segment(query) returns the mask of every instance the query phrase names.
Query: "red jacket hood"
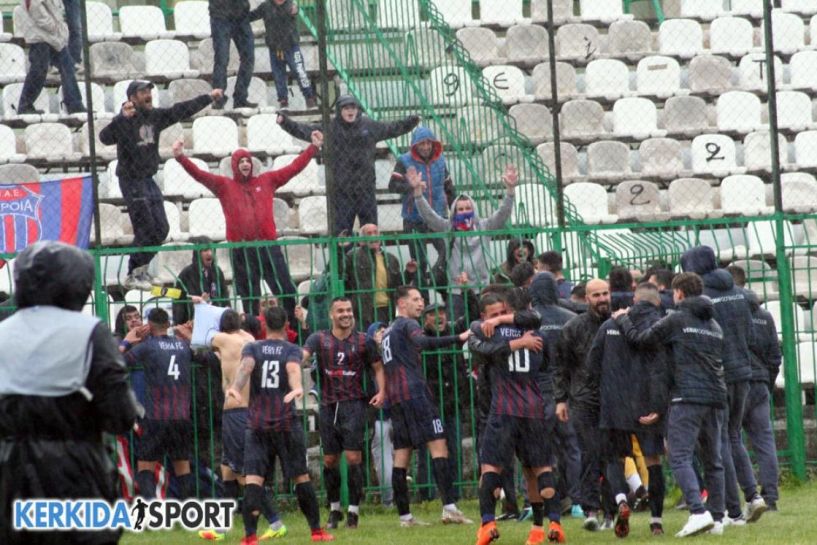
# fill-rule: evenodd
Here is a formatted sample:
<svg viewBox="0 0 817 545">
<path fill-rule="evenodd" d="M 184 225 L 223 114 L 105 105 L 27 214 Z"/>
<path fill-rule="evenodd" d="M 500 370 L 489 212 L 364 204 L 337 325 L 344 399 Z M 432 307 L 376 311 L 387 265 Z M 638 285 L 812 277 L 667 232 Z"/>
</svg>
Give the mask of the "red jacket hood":
<svg viewBox="0 0 817 545">
<path fill-rule="evenodd" d="M 247 149 L 239 148 L 232 153 L 231 160 L 231 164 L 233 175 L 233 179 L 238 182 L 247 182 L 242 177 L 238 168 L 239 162 L 242 158 L 249 158 L 252 166 L 252 155 Z M 252 167 L 248 179 L 252 178 L 256 174 L 253 172 Z"/>
</svg>

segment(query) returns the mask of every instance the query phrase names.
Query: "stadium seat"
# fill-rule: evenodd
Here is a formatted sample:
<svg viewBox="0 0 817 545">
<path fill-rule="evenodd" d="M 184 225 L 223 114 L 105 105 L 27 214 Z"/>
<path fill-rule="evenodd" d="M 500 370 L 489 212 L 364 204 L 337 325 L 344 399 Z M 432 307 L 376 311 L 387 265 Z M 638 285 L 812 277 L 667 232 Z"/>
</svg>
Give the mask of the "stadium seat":
<svg viewBox="0 0 817 545">
<path fill-rule="evenodd" d="M 784 11 L 794 12 L 803 15 L 808 15 L 817 14 L 817 4 L 810 0 L 782 0 L 782 4 L 781 6 Z"/>
<path fill-rule="evenodd" d="M 175 4 L 173 11 L 175 34 L 181 37 L 190 37 L 202 39 L 210 36 L 211 32 L 210 19 L 207 2 L 199 0 L 181 0 Z"/>
<path fill-rule="evenodd" d="M 67 126 L 59 123 L 52 123 L 48 122 L 30 125 L 26 127 L 25 132 L 26 154 L 28 159 L 44 160 L 50 162 L 76 162 L 82 157 L 79 152 L 74 151 L 72 134 Z"/>
<path fill-rule="evenodd" d="M 430 68 L 445 63 L 447 56 L 447 45 L 443 37 L 437 32 L 430 29 L 421 28 L 414 30 L 410 30 L 406 35 L 405 47 L 407 60 L 406 61 L 409 66 L 413 66 Z"/>
<path fill-rule="evenodd" d="M 10 184 L 36 182 L 40 181 L 40 177 L 39 170 L 35 167 L 31 165 L 23 163 L 17 164 L 8 164 L 0 165 L 0 180 L 4 183 Z"/>
<path fill-rule="evenodd" d="M 199 42 L 198 48 L 189 54 L 190 64 L 190 68 L 196 70 L 202 75 L 212 75 L 214 63 L 214 54 L 212 38 L 206 38 Z M 236 74 L 239 64 L 239 58 L 238 51 L 233 41 L 231 39 L 229 57 L 227 65 L 227 74 L 232 75 Z M 259 62 L 263 55 L 256 55 L 256 62 Z"/>
<path fill-rule="evenodd" d="M 782 129 L 789 129 L 795 131 L 800 131 L 810 129 L 814 129 L 815 125 L 812 118 L 812 107 L 811 98 L 806 93 L 798 91 L 779 91 L 777 94 L 777 107 L 778 127 Z"/>
<path fill-rule="evenodd" d="M 567 24 L 560 27 L 557 31 L 555 43 L 559 60 L 566 60 L 586 62 L 596 57 L 600 53 L 601 49 L 599 32 L 593 25 L 583 24 Z"/>
<path fill-rule="evenodd" d="M 399 233 L 403 232 L 403 222 L 401 212 L 402 208 L 402 204 L 378 204 L 378 226 L 381 233 L 386 233 L 390 232 L 395 233 Z"/>
<path fill-rule="evenodd" d="M 530 23 L 530 19 L 523 18 L 523 0 L 480 0 L 480 20 L 482 25 L 494 25 L 508 27 L 514 24 Z"/>
<path fill-rule="evenodd" d="M 573 0 L 552 0 L 552 8 L 554 23 L 559 24 L 567 22 L 574 19 L 573 6 Z M 531 0 L 530 2 L 532 19 L 534 23 L 544 23 L 548 21 L 548 16 L 547 5 L 550 0 Z"/>
<path fill-rule="evenodd" d="M 260 78 L 256 77 L 252 77 L 248 89 L 248 101 L 258 104 L 258 108 L 262 113 L 276 111 L 268 106 L 268 91 L 266 83 Z M 234 109 L 234 92 L 237 76 L 229 76 L 227 82 L 227 87 L 225 91 L 225 96 L 227 96 L 227 100 L 225 104 L 225 108 Z M 251 112 L 247 108 L 241 108 L 246 113 Z"/>
<path fill-rule="evenodd" d="M 110 122 L 110 118 L 105 119 L 99 119 L 94 123 L 95 139 L 95 152 L 98 158 L 107 161 L 115 159 L 117 155 L 117 148 L 115 144 L 109 146 L 103 144 L 99 139 L 99 132 L 105 128 Z M 82 125 L 80 144 L 82 156 L 86 158 L 90 158 L 90 138 L 88 124 L 87 122 Z"/>
<path fill-rule="evenodd" d="M 748 175 L 732 175 L 723 179 L 720 186 L 721 208 L 725 215 L 744 215 L 749 216 L 766 214 L 771 212 L 771 208 L 766 205 L 766 191 L 762 180 L 756 176 Z"/>
<path fill-rule="evenodd" d="M 743 229 L 736 228 L 728 229 L 706 228 L 698 231 L 697 236 L 693 243 L 713 247 L 720 261 L 726 261 L 734 259 L 745 259 L 748 253 L 747 248 L 746 234 Z"/>
<path fill-rule="evenodd" d="M 520 64 L 524 66 L 533 66 L 548 59 L 549 54 L 548 35 L 544 27 L 538 25 L 526 24 L 521 24 L 510 27 L 506 34 L 505 46 L 507 51 L 507 56 L 510 63 Z"/>
<path fill-rule="evenodd" d="M 188 249 L 181 250 L 166 250 L 158 252 L 149 265 L 148 272 L 156 278 L 158 283 L 165 285 L 175 284 L 181 271 L 187 266 L 191 264 L 191 258 L 192 250 Z M 174 205 L 165 201 L 165 210 L 169 212 L 169 207 Z M 174 242 L 168 245 L 178 245 L 178 242 Z M 223 263 L 218 262 L 218 266 L 221 267 Z"/>
<path fill-rule="evenodd" d="M 556 70 L 557 94 L 560 101 L 568 100 L 577 94 L 577 81 L 576 70 L 574 66 L 568 63 L 556 61 Z M 531 78 L 533 86 L 533 91 L 535 100 L 552 100 L 551 83 L 551 68 L 548 62 L 537 64 L 533 69 Z"/>
<path fill-rule="evenodd" d="M 180 196 L 188 200 L 203 197 L 213 197 L 213 193 L 203 185 L 192 178 L 184 169 L 178 161 L 175 159 L 169 159 L 164 163 L 162 189 L 163 194 L 167 196 Z M 198 167 L 209 174 L 210 170 L 206 162 L 197 158 L 193 157 L 189 159 Z"/>
<path fill-rule="evenodd" d="M 133 47 L 129 44 L 122 42 L 104 42 L 91 44 L 89 57 L 94 78 L 100 81 L 111 83 L 132 79 L 141 75 L 141 71 L 137 69 Z"/>
<path fill-rule="evenodd" d="M 663 113 L 663 125 L 669 134 L 693 136 L 710 130 L 707 112 L 707 105 L 704 99 L 697 97 L 682 97 L 671 97 L 666 101 Z"/>
<path fill-rule="evenodd" d="M 698 55 L 690 61 L 688 69 L 688 82 L 691 92 L 696 93 L 707 94 L 716 96 L 733 88 L 732 80 L 734 68 L 731 62 L 727 59 L 723 57 L 711 55 Z"/>
<path fill-rule="evenodd" d="M 793 291 L 796 296 L 811 300 L 817 299 L 817 258 L 810 256 L 793 256 L 792 261 Z M 811 382 L 814 383 L 813 370 L 813 362 L 812 365 Z"/>
<path fill-rule="evenodd" d="M 50 92 L 45 87 L 36 100 L 34 105 L 36 109 L 46 112 L 43 114 L 26 114 L 21 116 L 17 114 L 17 110 L 23 85 L 22 83 L 12 83 L 3 87 L 3 103 L 4 119 L 8 121 L 21 120 L 27 123 L 34 123 L 42 121 L 57 122 L 59 115 L 50 113 Z"/>
<path fill-rule="evenodd" d="M 189 231 L 191 237 L 199 237 L 204 236 L 216 241 L 221 241 L 225 239 L 226 235 L 226 224 L 222 208 L 217 198 L 201 198 L 193 200 L 190 204 L 188 213 Z"/>
<path fill-rule="evenodd" d="M 681 76 L 680 64 L 673 57 L 659 56 L 650 56 L 642 59 L 637 65 L 636 76 L 638 94 L 666 98 L 680 92 Z"/>
<path fill-rule="evenodd" d="M 430 74 L 429 85 L 429 98 L 432 100 L 433 104 L 449 106 L 463 106 L 469 103 L 473 100 L 473 89 L 470 78 L 463 67 L 456 66 L 440 66 L 432 70 Z"/>
<path fill-rule="evenodd" d="M 809 30 L 810 44 L 817 45 L 817 15 L 811 17 L 809 24 Z"/>
<path fill-rule="evenodd" d="M 504 115 L 497 112 L 498 111 L 486 106 L 481 106 L 471 105 L 457 110 L 456 115 L 456 127 L 459 138 L 474 144 L 483 145 L 489 144 L 498 138 L 503 132 L 502 126 Z"/>
<path fill-rule="evenodd" d="M 695 220 L 711 217 L 718 217 L 720 213 L 715 205 L 715 192 L 708 181 L 698 178 L 680 178 L 671 182 L 668 189 L 668 204 L 670 216 L 674 219 L 687 218 Z"/>
<path fill-rule="evenodd" d="M 318 166 L 313 158 L 304 170 L 286 184 L 278 189 L 278 192 L 285 193 L 290 193 L 299 196 L 305 196 L 311 194 L 325 194 L 325 186 L 320 184 L 318 176 Z M 292 162 L 296 155 L 281 155 L 273 161 L 272 169 L 274 170 L 282 168 Z"/>
<path fill-rule="evenodd" d="M 322 196 L 309 196 L 302 198 L 298 206 L 299 228 L 299 232 L 303 234 L 313 234 L 322 235 L 327 233 L 327 204 L 326 197 Z"/>
<path fill-rule="evenodd" d="M 640 171 L 641 176 L 645 176 L 666 179 L 672 179 L 678 176 L 684 169 L 682 149 L 679 141 L 669 138 L 651 138 L 641 142 L 639 147 Z"/>
<path fill-rule="evenodd" d="M 289 228 L 290 218 L 290 208 L 286 201 L 277 197 L 273 197 L 273 216 L 278 231 L 280 232 Z"/>
<path fill-rule="evenodd" d="M 749 172 L 759 171 L 771 172 L 771 149 L 770 134 L 768 130 L 762 130 L 749 133 L 744 139 L 743 145 L 744 165 Z M 788 142 L 783 134 L 778 134 L 778 148 L 780 165 L 784 167 L 788 162 L 787 157 Z"/>
<path fill-rule="evenodd" d="M 589 62 L 585 71 L 585 79 L 586 93 L 589 98 L 603 97 L 609 100 L 614 100 L 631 94 L 630 87 L 630 73 L 626 64 L 620 60 L 606 59 L 597 59 Z"/>
<path fill-rule="evenodd" d="M 703 52 L 703 31 L 701 25 L 696 21 L 688 19 L 668 19 L 660 24 L 658 37 L 659 47 L 659 52 L 665 55 L 678 56 L 684 58 L 691 58 Z"/>
<path fill-rule="evenodd" d="M 113 31 L 113 17 L 111 9 L 108 5 L 103 2 L 95 1 L 88 1 L 86 4 L 86 11 L 89 41 L 93 42 L 110 41 L 119 41 L 122 37 L 122 33 Z"/>
<path fill-rule="evenodd" d="M 501 178 L 507 165 L 515 165 L 518 172 L 519 184 L 531 182 L 535 181 L 533 172 L 525 159 L 521 149 L 508 143 L 489 145 L 481 154 L 478 162 L 479 170 L 483 177 L 485 183 L 497 188 L 501 187 Z"/>
<path fill-rule="evenodd" d="M 24 51 L 19 45 L 8 43 L 0 43 L 0 84 L 4 84 L 24 81 L 26 74 L 26 57 Z"/>
<path fill-rule="evenodd" d="M 482 71 L 482 75 L 493 89 L 499 96 L 504 104 L 508 105 L 528 101 L 528 99 L 533 100 L 533 96 L 528 96 L 526 92 L 525 75 L 520 69 L 514 66 L 506 65 L 495 65 L 486 67 Z"/>
<path fill-rule="evenodd" d="M 805 131 L 797 134 L 794 143 L 795 150 L 796 166 L 802 168 L 817 168 L 817 131 Z"/>
<path fill-rule="evenodd" d="M 115 171 L 116 171 L 117 161 L 113 160 L 108 165 L 104 173 L 100 177 L 100 182 L 98 188 L 98 194 L 100 198 L 115 199 L 122 199 L 123 197 Z"/>
<path fill-rule="evenodd" d="M 478 21 L 473 20 L 472 8 L 472 4 L 471 0 L 447 0 L 443 2 L 436 2 L 435 4 L 447 24 L 454 28 L 458 28 L 466 26 L 478 26 Z"/>
<path fill-rule="evenodd" d="M 723 4 L 720 0 L 680 0 L 680 16 L 686 18 L 693 18 L 707 20 L 713 19 L 724 13 Z"/>
<path fill-rule="evenodd" d="M 794 340 L 803 342 L 810 341 L 810 336 L 806 330 L 807 318 L 806 312 L 797 304 L 792 305 L 795 330 L 797 333 Z M 761 306 L 771 314 L 774 323 L 776 327 L 778 338 L 782 338 L 781 315 L 781 303 L 777 300 L 773 300 L 764 302 Z M 769 266 L 764 262 L 758 262 L 764 265 Z M 762 293 L 757 294 L 762 298 Z M 775 270 L 775 278 L 777 274 Z"/>
<path fill-rule="evenodd" d="M 562 170 L 562 176 L 565 182 L 568 183 L 581 176 L 578 165 L 578 152 L 575 146 L 571 144 L 562 142 L 560 145 L 560 155 Z M 555 159 L 555 146 L 553 142 L 546 142 L 537 146 L 537 153 L 554 177 L 556 176 Z"/>
<path fill-rule="evenodd" d="M 111 204 L 99 203 L 99 220 L 102 239 L 100 243 L 104 246 L 109 246 L 121 244 L 124 234 L 122 227 L 123 220 L 122 213 L 118 207 Z"/>
<path fill-rule="evenodd" d="M 149 41 L 145 46 L 145 52 L 146 74 L 150 77 L 159 77 L 171 80 L 181 78 L 198 78 L 199 72 L 190 68 L 189 52 L 186 44 L 180 40 L 158 39 Z"/>
<path fill-rule="evenodd" d="M 791 78 L 791 87 L 797 89 L 802 89 L 817 90 L 817 51 L 801 51 L 793 55 L 790 60 L 789 66 Z"/>
<path fill-rule="evenodd" d="M 530 140 L 533 145 L 537 145 L 552 137 L 553 133 L 552 114 L 547 106 L 540 104 L 518 104 L 510 107 L 509 114 L 515 122 L 516 128 L 519 132 Z"/>
<path fill-rule="evenodd" d="M 299 281 L 323 271 L 315 267 L 314 256 L 312 252 L 312 244 L 309 243 L 309 239 L 304 237 L 286 236 L 277 239 L 282 242 L 291 241 L 297 242 L 292 244 L 282 244 L 281 249 L 286 259 L 293 280 Z"/>
<path fill-rule="evenodd" d="M 710 49 L 713 54 L 721 54 L 739 57 L 751 52 L 754 48 L 754 28 L 751 22 L 747 19 L 736 17 L 719 17 L 711 23 L 710 30 Z"/>
<path fill-rule="evenodd" d="M 613 107 L 613 118 L 614 134 L 641 139 L 658 136 L 664 136 L 666 131 L 657 129 L 657 112 L 654 102 L 644 98 L 623 98 L 616 101 Z"/>
<path fill-rule="evenodd" d="M 230 154 L 239 147 L 238 128 L 235 121 L 227 117 L 221 116 L 210 116 L 198 118 L 194 120 L 192 129 L 194 154 L 214 156 L 219 158 Z"/>
<path fill-rule="evenodd" d="M 134 6 L 129 5 L 120 7 L 118 15 L 120 28 L 124 38 L 139 39 L 146 41 L 162 38 L 172 38 L 174 33 L 167 30 L 162 10 L 156 6 L 138 5 Z"/>
<path fill-rule="evenodd" d="M 743 91 L 730 91 L 721 95 L 717 100 L 716 108 L 718 130 L 732 132 L 747 133 L 761 128 L 761 103 L 759 97 L 754 93 Z"/>
<path fill-rule="evenodd" d="M 692 142 L 691 149 L 693 170 L 696 175 L 706 174 L 718 177 L 723 177 L 732 174 L 742 174 L 744 170 L 737 167 L 736 158 L 736 147 L 734 141 L 728 136 L 720 134 L 708 134 L 695 137 Z"/>
<path fill-rule="evenodd" d="M 556 205 L 555 201 L 545 186 L 539 183 L 528 183 L 517 186 L 516 193 L 515 213 L 512 219 L 515 226 L 528 225 L 535 227 L 547 227 L 556 225 Z"/>
<path fill-rule="evenodd" d="M 184 130 L 180 122 L 168 127 L 161 132 L 159 139 L 159 150 L 160 158 L 165 159 L 173 157 L 172 147 L 175 142 L 180 139 L 184 139 Z"/>
<path fill-rule="evenodd" d="M 591 224 L 602 224 L 615 223 L 617 220 L 617 216 L 610 214 L 609 210 L 607 193 L 603 187 L 594 183 L 578 182 L 566 186 L 564 189 L 564 195 L 573 206 L 581 217 L 584 223 Z"/>
<path fill-rule="evenodd" d="M 189 78 L 183 78 L 171 81 L 168 86 L 168 97 L 171 104 L 192 99 L 204 94 L 209 94 L 212 90 L 210 83 L 201 79 Z M 191 116 L 193 119 L 207 115 L 213 112 L 212 107 L 209 105 L 202 110 Z"/>
<path fill-rule="evenodd" d="M 758 19 L 763 16 L 763 6 L 764 0 L 731 0 L 731 13 L 734 15 L 746 15 Z"/>
<path fill-rule="evenodd" d="M 598 141 L 590 144 L 587 149 L 588 174 L 591 180 L 600 183 L 615 183 L 622 180 L 631 175 L 630 160 L 630 149 L 627 144 L 617 141 Z"/>
<path fill-rule="evenodd" d="M 777 242 L 775 225 L 773 221 L 757 221 L 751 223 L 746 226 L 746 235 L 748 250 L 748 257 L 772 257 L 776 255 L 776 244 Z M 786 246 L 790 246 L 794 244 L 793 239 L 793 231 L 791 223 L 787 221 L 784 224 L 784 242 Z M 773 207 L 767 207 L 765 213 L 771 213 Z M 752 215 L 749 213 L 744 213 L 741 215 Z"/>
<path fill-rule="evenodd" d="M 600 103 L 588 100 L 580 99 L 566 102 L 562 108 L 560 116 L 560 124 L 562 131 L 562 136 L 567 139 L 586 140 L 594 141 L 606 134 L 603 123 L 604 117 L 604 111 Z"/>
<path fill-rule="evenodd" d="M 9 127 L 5 125 L 0 125 L 0 162 L 5 163 L 20 163 L 24 162 L 26 158 L 26 154 L 17 153 L 16 144 L 16 137 L 13 130 Z"/>
<path fill-rule="evenodd" d="M 651 182 L 639 180 L 623 182 L 616 186 L 615 200 L 617 213 L 619 221 L 665 221 L 669 218 L 669 214 L 661 210 L 660 197 L 658 186 Z"/>
<path fill-rule="evenodd" d="M 402 29 L 415 28 L 421 24 L 420 10 L 416 0 L 378 0 L 377 5 L 378 10 L 377 15 L 378 26 L 382 28 L 395 29 Z"/>
<path fill-rule="evenodd" d="M 792 54 L 804 48 L 805 46 L 805 26 L 803 20 L 799 14 L 789 13 L 779 9 L 774 9 L 772 12 L 772 30 L 774 37 L 774 48 L 776 53 L 788 54 Z M 761 23 L 761 47 L 765 48 L 765 34 Z"/>
<path fill-rule="evenodd" d="M 93 111 L 99 119 L 112 118 L 113 114 L 105 110 L 105 92 L 99 84 L 91 82 L 92 93 Z M 63 88 L 61 85 L 58 90 L 59 104 L 60 112 L 62 116 L 69 116 L 63 98 Z M 79 89 L 83 104 L 87 109 L 88 105 L 86 95 L 86 87 L 84 81 L 78 81 Z M 88 116 L 84 112 L 80 114 L 72 114 L 84 120 Z"/>
<path fill-rule="evenodd" d="M 782 174 L 781 179 L 782 202 L 784 211 L 799 214 L 806 214 L 814 212 L 817 208 L 817 181 L 812 174 L 797 172 Z"/>
<path fill-rule="evenodd" d="M 484 67 L 496 64 L 502 64 L 505 59 L 500 57 L 499 46 L 496 35 L 491 29 L 479 27 L 468 27 L 460 29 L 456 32 L 456 36 L 463 46 L 468 52 L 472 60 L 477 64 Z"/>
<path fill-rule="evenodd" d="M 618 19 L 625 18 L 623 11 L 623 3 L 619 0 L 579 0 L 581 19 L 587 21 L 598 21 L 609 24 Z"/>
<path fill-rule="evenodd" d="M 175 241 L 184 241 L 188 238 L 187 233 L 182 232 L 181 221 L 181 212 L 178 205 L 166 200 L 163 203 L 164 208 L 167 218 L 169 227 L 168 240 Z"/>
<path fill-rule="evenodd" d="M 765 53 L 751 53 L 742 57 L 738 66 L 739 74 L 739 82 L 740 88 L 746 90 L 767 92 L 767 71 Z M 779 57 L 775 56 L 775 80 L 778 85 L 783 85 L 783 64 Z"/>
<path fill-rule="evenodd" d="M 624 56 L 632 58 L 637 58 L 649 54 L 652 50 L 652 35 L 649 27 L 644 21 L 628 20 L 617 20 L 610 25 L 608 31 L 608 49 L 611 55 L 616 56 Z"/>
<path fill-rule="evenodd" d="M 246 129 L 247 139 L 247 146 L 250 151 L 256 153 L 261 152 L 273 155 L 297 152 L 299 148 L 293 140 L 292 136 L 285 132 L 276 121 L 278 115 L 274 114 L 259 114 L 253 116 L 248 120 Z"/>
</svg>

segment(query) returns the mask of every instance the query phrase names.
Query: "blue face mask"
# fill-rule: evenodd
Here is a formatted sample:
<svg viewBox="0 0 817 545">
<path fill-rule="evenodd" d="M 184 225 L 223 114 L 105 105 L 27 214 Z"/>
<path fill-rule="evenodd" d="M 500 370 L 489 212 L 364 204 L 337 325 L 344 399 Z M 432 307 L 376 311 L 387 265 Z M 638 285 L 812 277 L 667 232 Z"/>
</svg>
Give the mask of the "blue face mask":
<svg viewBox="0 0 817 545">
<path fill-rule="evenodd" d="M 453 223 L 455 230 L 462 231 L 471 230 L 473 222 L 475 215 L 473 211 L 465 212 L 466 213 L 455 214 L 453 218 Z"/>
</svg>

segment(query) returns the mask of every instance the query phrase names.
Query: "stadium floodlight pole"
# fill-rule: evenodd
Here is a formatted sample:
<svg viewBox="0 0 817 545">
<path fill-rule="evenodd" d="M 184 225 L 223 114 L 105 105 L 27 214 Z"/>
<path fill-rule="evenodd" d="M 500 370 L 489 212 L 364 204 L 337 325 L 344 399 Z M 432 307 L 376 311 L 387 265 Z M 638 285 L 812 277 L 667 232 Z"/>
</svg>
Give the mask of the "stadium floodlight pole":
<svg viewBox="0 0 817 545">
<path fill-rule="evenodd" d="M 548 0 L 547 4 L 549 61 L 549 65 L 551 84 L 553 137 L 554 153 L 554 163 L 556 182 L 556 188 L 557 222 L 560 229 L 564 229 L 565 223 L 564 208 L 563 177 L 561 159 L 561 141 L 559 115 L 560 109 L 558 99 L 557 70 L 556 61 L 554 30 L 555 30 L 553 8 L 553 4 L 552 0 Z"/>
<path fill-rule="evenodd" d="M 776 236 L 775 245 L 781 308 L 781 324 L 783 344 L 786 417 L 788 434 L 788 442 L 792 470 L 796 477 L 802 480 L 806 479 L 804 426 L 801 402 L 801 389 L 798 376 L 797 354 L 795 345 L 791 272 L 786 253 L 785 243 L 786 227 L 783 214 L 778 134 L 777 97 L 774 59 L 774 47 L 772 23 L 772 0 L 763 0 L 763 15 L 765 43 L 766 80 L 768 95 L 768 108 L 771 163 L 771 174 L 774 196 L 774 217 Z"/>
</svg>

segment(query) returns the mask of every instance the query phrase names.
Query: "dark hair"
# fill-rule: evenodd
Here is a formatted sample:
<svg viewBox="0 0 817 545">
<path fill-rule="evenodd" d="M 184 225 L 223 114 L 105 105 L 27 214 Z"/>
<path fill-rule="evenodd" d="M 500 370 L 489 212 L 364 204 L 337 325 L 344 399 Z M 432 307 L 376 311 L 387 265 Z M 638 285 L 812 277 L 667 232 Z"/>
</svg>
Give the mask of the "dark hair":
<svg viewBox="0 0 817 545">
<path fill-rule="evenodd" d="M 661 300 L 658 286 L 652 283 L 648 282 L 642 282 L 638 284 L 635 292 L 642 295 L 640 297 L 648 300 L 653 303 L 660 304 Z"/>
<path fill-rule="evenodd" d="M 576 284 L 571 290 L 571 295 L 574 295 L 578 297 L 585 298 L 586 296 L 586 285 L 582 283 L 578 284 Z"/>
<path fill-rule="evenodd" d="M 409 296 L 410 292 L 418 289 L 414 286 L 408 285 L 401 285 L 396 288 L 394 293 L 394 297 L 395 301 L 402 299 Z"/>
<path fill-rule="evenodd" d="M 168 326 L 170 322 L 168 313 L 163 309 L 159 307 L 155 307 L 148 312 L 147 318 L 149 323 L 159 326 Z"/>
<path fill-rule="evenodd" d="M 548 272 L 555 273 L 563 270 L 563 261 L 561 255 L 555 251 L 546 251 L 538 256 L 537 260 Z"/>
<path fill-rule="evenodd" d="M 671 286 L 674 275 L 673 271 L 669 269 L 656 267 L 650 269 L 645 273 L 644 278 L 648 279 L 652 276 L 656 277 L 656 283 L 659 288 L 663 285 L 665 289 Z"/>
<path fill-rule="evenodd" d="M 499 284 L 495 283 L 488 285 L 481 290 L 480 295 L 483 296 L 489 294 L 497 294 L 503 297 L 507 294 L 511 287 L 505 284 Z"/>
<path fill-rule="evenodd" d="M 286 311 L 281 307 L 269 307 L 265 310 L 264 315 L 266 326 L 269 331 L 278 331 L 284 329 L 288 319 Z"/>
<path fill-rule="evenodd" d="M 509 270 L 512 270 L 516 264 L 515 253 L 519 248 L 524 247 L 527 252 L 525 262 L 533 262 L 535 250 L 532 242 L 525 239 L 514 238 L 509 241 L 507 248 L 506 265 Z"/>
<path fill-rule="evenodd" d="M 698 274 L 691 272 L 684 272 L 674 276 L 671 286 L 673 290 L 679 290 L 683 293 L 685 297 L 700 296 L 703 292 L 703 283 L 701 278 Z"/>
<path fill-rule="evenodd" d="M 633 279 L 632 275 L 627 268 L 620 266 L 615 266 L 610 271 L 608 275 L 609 288 L 611 292 L 628 292 L 632 291 Z"/>
<path fill-rule="evenodd" d="M 351 299 L 345 296 L 339 296 L 332 299 L 330 304 L 330 308 L 332 308 L 336 302 L 345 302 L 352 303 Z"/>
<path fill-rule="evenodd" d="M 263 334 L 260 320 L 255 316 L 251 314 L 245 314 L 243 320 L 241 324 L 241 329 L 250 333 L 253 337 L 258 338 L 263 336 Z"/>
<path fill-rule="evenodd" d="M 114 333 L 120 335 L 124 337 L 127 333 L 126 328 L 126 322 L 125 315 L 129 313 L 135 312 L 139 313 L 139 309 L 131 305 L 124 305 L 119 311 L 116 316 L 115 320 L 114 329 Z"/>
<path fill-rule="evenodd" d="M 219 330 L 226 333 L 230 333 L 238 331 L 241 327 L 241 322 L 240 315 L 234 310 L 228 308 L 222 313 L 219 324 Z"/>
<path fill-rule="evenodd" d="M 513 311 L 521 311 L 529 308 L 531 300 L 528 290 L 520 287 L 514 287 L 510 292 L 506 298 L 506 301 Z"/>
<path fill-rule="evenodd" d="M 521 287 L 525 285 L 529 279 L 533 277 L 535 273 L 533 265 L 530 262 L 526 261 L 514 266 L 510 273 L 510 279 L 514 286 Z"/>
<path fill-rule="evenodd" d="M 739 287 L 744 287 L 746 283 L 746 274 L 745 270 L 741 267 L 737 265 L 729 265 L 726 269 L 731 275 L 735 283 Z"/>
<path fill-rule="evenodd" d="M 504 303 L 506 300 L 504 295 L 494 292 L 490 292 L 481 296 L 479 303 L 479 309 L 480 313 L 484 313 L 487 307 L 499 303 Z"/>
</svg>

